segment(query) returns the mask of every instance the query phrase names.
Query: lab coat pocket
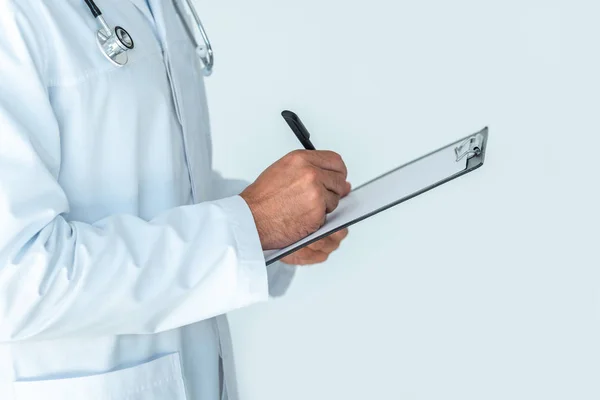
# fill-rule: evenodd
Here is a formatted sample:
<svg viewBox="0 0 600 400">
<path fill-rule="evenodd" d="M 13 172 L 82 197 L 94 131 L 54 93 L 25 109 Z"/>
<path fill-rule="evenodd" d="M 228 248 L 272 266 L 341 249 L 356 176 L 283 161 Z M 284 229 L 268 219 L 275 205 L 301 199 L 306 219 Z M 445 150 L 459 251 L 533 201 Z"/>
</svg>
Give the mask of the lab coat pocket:
<svg viewBox="0 0 600 400">
<path fill-rule="evenodd" d="M 71 399 L 102 400 L 186 400 L 186 396 L 180 362 L 179 353 L 173 353 L 149 362 L 129 368 L 109 372 L 102 374 L 74 378 L 34 381 L 18 381 L 14 383 L 15 400 L 35 400 L 41 399 L 50 400 L 67 400 Z"/>
</svg>

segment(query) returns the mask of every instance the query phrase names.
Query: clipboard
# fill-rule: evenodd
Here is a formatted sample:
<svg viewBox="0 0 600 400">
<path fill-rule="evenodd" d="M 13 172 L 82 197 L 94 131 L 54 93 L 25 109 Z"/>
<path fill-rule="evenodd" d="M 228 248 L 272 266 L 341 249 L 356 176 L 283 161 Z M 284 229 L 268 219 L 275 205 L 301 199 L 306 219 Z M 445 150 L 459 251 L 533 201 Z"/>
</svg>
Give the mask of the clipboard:
<svg viewBox="0 0 600 400">
<path fill-rule="evenodd" d="M 305 238 L 282 249 L 264 251 L 265 263 L 269 265 L 288 255 L 325 237 L 415 197 L 477 169 L 483 165 L 488 141 L 488 127 L 478 132 L 461 139 L 390 171 L 353 189 L 347 196 L 340 200 L 338 207 L 327 216 L 325 224 L 318 230 Z"/>
</svg>

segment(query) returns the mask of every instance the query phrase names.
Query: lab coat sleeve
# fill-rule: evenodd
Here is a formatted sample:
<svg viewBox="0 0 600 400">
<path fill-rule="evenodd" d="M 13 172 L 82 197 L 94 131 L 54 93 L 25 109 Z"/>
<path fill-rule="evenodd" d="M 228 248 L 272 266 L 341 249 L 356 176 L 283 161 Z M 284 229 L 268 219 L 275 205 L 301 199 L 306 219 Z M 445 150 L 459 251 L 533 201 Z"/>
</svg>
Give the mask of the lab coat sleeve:
<svg viewBox="0 0 600 400">
<path fill-rule="evenodd" d="M 44 38 L 36 34 L 35 23 L 13 3 L 8 2 L 8 13 L 3 3 L 0 24 L 0 342 L 90 335 L 145 334 L 168 330 L 222 314 L 268 298 L 267 274 L 261 246 L 252 215 L 245 201 L 238 195 L 214 201 L 171 209 L 149 221 L 130 215 L 113 215 L 92 225 L 68 219 L 69 201 L 57 180 L 61 161 L 59 127 L 49 102 L 45 83 Z"/>
<path fill-rule="evenodd" d="M 282 262 L 276 262 L 267 266 L 269 293 L 271 297 L 279 297 L 284 295 L 288 290 L 295 275 L 297 266 L 286 264 Z M 241 193 L 249 184 L 248 182 L 241 180 L 223 178 L 219 173 L 215 171 L 213 177 L 215 193 L 218 198 L 223 197 L 227 197 L 232 195 Z"/>
</svg>

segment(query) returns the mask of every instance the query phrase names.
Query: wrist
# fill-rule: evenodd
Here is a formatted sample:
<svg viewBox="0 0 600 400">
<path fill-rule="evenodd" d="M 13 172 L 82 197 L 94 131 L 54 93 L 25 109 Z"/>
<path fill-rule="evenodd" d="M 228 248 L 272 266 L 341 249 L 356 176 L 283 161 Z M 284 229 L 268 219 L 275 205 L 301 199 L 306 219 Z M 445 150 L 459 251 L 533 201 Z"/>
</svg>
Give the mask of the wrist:
<svg viewBox="0 0 600 400">
<path fill-rule="evenodd" d="M 255 225 L 261 244 L 263 250 L 269 249 L 268 230 L 264 226 L 264 221 L 266 220 L 260 206 L 254 202 L 243 193 L 239 195 L 246 203 L 252 215 Z"/>
</svg>

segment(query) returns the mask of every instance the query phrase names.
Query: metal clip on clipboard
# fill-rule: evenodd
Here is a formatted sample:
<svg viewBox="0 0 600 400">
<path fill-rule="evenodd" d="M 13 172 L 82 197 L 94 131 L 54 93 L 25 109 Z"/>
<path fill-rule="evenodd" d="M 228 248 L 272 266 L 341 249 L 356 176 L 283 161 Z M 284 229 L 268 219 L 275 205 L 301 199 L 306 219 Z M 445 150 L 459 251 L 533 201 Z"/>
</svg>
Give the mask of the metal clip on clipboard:
<svg viewBox="0 0 600 400">
<path fill-rule="evenodd" d="M 345 198 L 341 199 L 337 209 L 327 216 L 327 220 L 324 226 L 317 231 L 303 239 L 283 249 L 264 251 L 267 266 L 272 263 L 320 239 L 390 208 L 410 199 L 418 196 L 434 188 L 475 170 L 483 165 L 488 139 L 488 127 L 478 132 L 461 139 L 390 171 L 356 188 Z"/>
<path fill-rule="evenodd" d="M 483 136 L 480 132 L 462 142 L 460 145 L 455 148 L 456 160 L 457 162 L 466 156 L 475 156 L 480 154 L 481 152 L 483 141 Z"/>
</svg>

